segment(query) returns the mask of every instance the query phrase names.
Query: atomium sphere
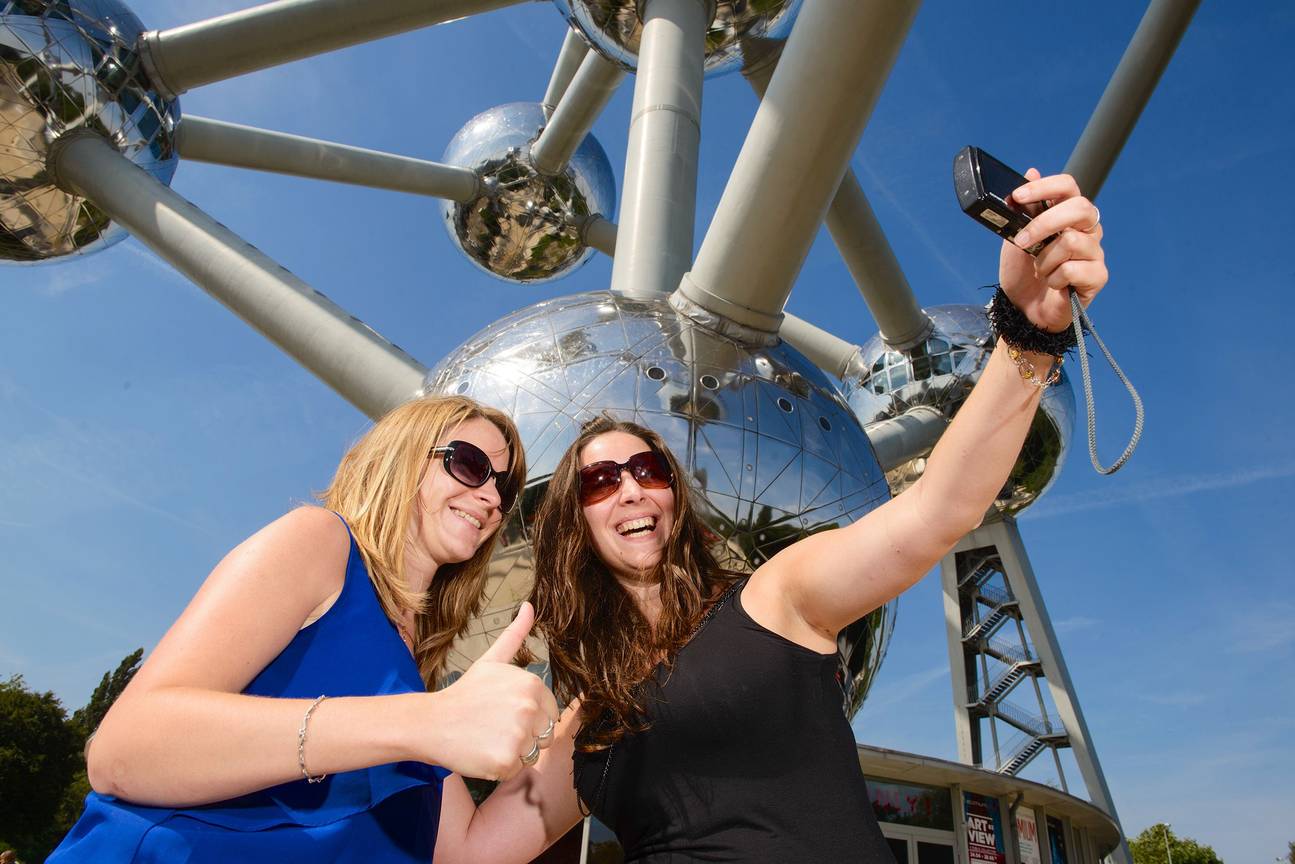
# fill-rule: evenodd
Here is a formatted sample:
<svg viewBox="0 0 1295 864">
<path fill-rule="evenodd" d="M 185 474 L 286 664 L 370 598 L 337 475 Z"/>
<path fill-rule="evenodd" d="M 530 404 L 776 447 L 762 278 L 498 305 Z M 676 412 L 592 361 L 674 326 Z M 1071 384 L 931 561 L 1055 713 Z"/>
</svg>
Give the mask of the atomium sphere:
<svg viewBox="0 0 1295 864">
<path fill-rule="evenodd" d="M 510 103 L 486 111 L 471 119 L 453 138 L 442 161 L 473 170 L 483 182 L 484 194 L 468 202 L 446 200 L 443 211 L 445 225 L 454 243 L 479 268 L 508 281 L 534 283 L 559 278 L 586 262 L 594 251 L 581 240 L 584 222 L 592 215 L 614 216 L 615 183 L 608 157 L 591 134 L 585 138 L 561 174 L 552 176 L 538 173 L 530 163 L 530 147 L 546 122 L 541 106 L 533 103 Z"/>
<path fill-rule="evenodd" d="M 169 183 L 178 162 L 172 135 L 179 113 L 178 101 L 162 99 L 146 80 L 134 44 L 145 28 L 119 0 L 26 0 L 22 2 L 0 2 L 0 189 L 0 261 L 37 262 L 100 249 L 126 236 L 96 205 L 57 187 L 46 164 L 51 146 L 64 132 L 85 129 L 105 135 L 129 159 L 163 183 Z"/>
<path fill-rule="evenodd" d="M 918 405 L 935 407 L 951 418 L 966 398 L 991 354 L 993 341 L 984 307 L 949 305 L 925 310 L 934 323 L 934 329 L 924 342 L 904 352 L 889 349 L 877 335 L 861 348 L 863 374 L 846 380 L 842 389 L 859 419 L 864 425 L 897 416 Z M 1063 370 L 1059 384 L 1046 388 L 1020 456 L 992 509 L 1003 515 L 1014 515 L 1033 503 L 1051 486 L 1065 461 L 1074 424 L 1075 402 L 1069 376 Z M 918 458 L 887 472 L 892 494 L 898 494 L 914 482 L 925 468 L 925 457 Z"/>
<path fill-rule="evenodd" d="M 541 302 L 508 316 L 469 339 L 427 375 L 428 393 L 464 394 L 509 412 L 522 432 L 530 473 L 520 506 L 506 522 L 489 577 L 485 611 L 452 655 L 453 668 L 464 669 L 510 621 L 516 605 L 528 595 L 533 571 L 528 540 L 530 522 L 559 458 L 577 435 L 582 423 L 604 411 L 659 431 L 679 458 L 722 561 L 738 569 L 753 568 L 787 545 L 812 533 L 853 522 L 890 497 L 887 486 L 865 433 L 834 385 L 790 345 L 751 349 L 708 330 L 670 308 L 666 298 L 632 299 L 606 292 L 592 292 Z M 858 709 L 884 653 L 895 614 L 891 603 L 848 630 L 842 653 L 851 710 Z"/>
<path fill-rule="evenodd" d="M 753 46 L 763 40 L 783 40 L 789 34 L 803 0 L 719 0 L 713 3 L 716 11 L 705 37 L 705 73 L 711 76 L 746 67 Z M 639 14 L 642 0 L 553 0 L 560 11 L 594 48 L 608 60 L 630 71 L 636 71 L 643 26 Z"/>
</svg>

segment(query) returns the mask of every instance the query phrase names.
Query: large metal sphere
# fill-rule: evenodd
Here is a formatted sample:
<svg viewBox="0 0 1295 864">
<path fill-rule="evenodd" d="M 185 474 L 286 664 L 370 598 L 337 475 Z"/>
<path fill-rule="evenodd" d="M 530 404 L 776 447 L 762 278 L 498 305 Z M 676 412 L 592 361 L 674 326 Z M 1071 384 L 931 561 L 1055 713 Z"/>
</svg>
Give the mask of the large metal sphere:
<svg viewBox="0 0 1295 864">
<path fill-rule="evenodd" d="M 100 249 L 126 236 L 97 206 L 56 186 L 46 163 L 51 146 L 63 133 L 86 128 L 104 135 L 128 158 L 162 182 L 169 183 L 177 163 L 172 133 L 179 114 L 178 102 L 159 97 L 144 76 L 134 45 L 144 27 L 119 0 L 29 0 L 0 4 L 0 261 L 36 262 Z"/>
<path fill-rule="evenodd" d="M 965 400 L 992 351 L 992 338 L 985 309 L 977 306 L 951 305 L 927 309 L 935 328 L 923 343 L 905 352 L 889 349 L 877 335 L 860 349 L 864 374 L 844 381 L 844 393 L 860 421 L 865 424 L 899 415 L 918 405 L 938 408 L 950 419 Z M 1074 423 L 1075 401 L 1069 378 L 1063 371 L 1060 383 L 1047 388 L 1019 458 L 993 507 L 1003 515 L 1016 514 L 1043 495 L 1058 475 L 1067 455 Z M 887 476 L 894 495 L 911 485 L 923 472 L 926 458 L 918 458 L 891 470 Z"/>
<path fill-rule="evenodd" d="M 635 301 L 604 291 L 545 301 L 508 316 L 469 339 L 428 374 L 428 393 L 462 393 L 509 412 L 519 426 L 531 472 L 520 506 L 505 525 L 487 588 L 486 612 L 451 657 L 460 670 L 485 649 L 529 590 L 533 573 L 528 537 L 531 519 L 559 458 L 574 439 L 582 423 L 603 411 L 644 424 L 660 433 L 681 460 L 703 516 L 730 566 L 755 567 L 792 542 L 814 532 L 850 523 L 889 498 L 886 482 L 862 428 L 830 381 L 790 345 L 749 349 L 699 325 L 672 309 L 665 298 Z M 858 707 L 883 656 L 894 614 L 893 605 L 870 614 L 866 625 L 848 631 L 847 654 L 853 709 Z"/>
<path fill-rule="evenodd" d="M 719 0 L 715 4 L 716 14 L 706 33 L 706 75 L 715 75 L 741 68 L 746 64 L 751 43 L 763 40 L 779 40 L 787 38 L 803 0 Z M 607 59 L 631 71 L 636 70 L 643 27 L 639 14 L 643 0 L 553 0 L 560 11 L 594 48 Z"/>
<path fill-rule="evenodd" d="M 540 104 L 511 102 L 474 116 L 453 138 L 442 161 L 475 171 L 482 180 L 486 193 L 467 203 L 446 200 L 443 211 L 445 225 L 454 243 L 481 269 L 505 280 L 530 283 L 559 278 L 586 262 L 593 252 L 582 240 L 582 223 L 592 215 L 614 216 L 615 183 L 608 157 L 591 134 L 586 137 L 560 175 L 542 175 L 531 166 L 530 147 L 546 122 Z"/>
</svg>

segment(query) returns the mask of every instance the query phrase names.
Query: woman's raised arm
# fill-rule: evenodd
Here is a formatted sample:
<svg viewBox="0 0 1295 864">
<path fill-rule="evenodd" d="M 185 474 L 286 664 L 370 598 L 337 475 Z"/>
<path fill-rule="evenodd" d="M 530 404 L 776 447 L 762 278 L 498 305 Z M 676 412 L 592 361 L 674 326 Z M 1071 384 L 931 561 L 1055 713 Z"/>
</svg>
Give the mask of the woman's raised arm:
<svg viewBox="0 0 1295 864">
<path fill-rule="evenodd" d="M 1041 387 L 1025 379 L 1000 339 L 976 385 L 929 457 L 922 477 L 903 493 L 849 526 L 808 537 L 785 549 L 755 572 L 742 600 L 759 623 L 803 645 L 826 652 L 834 649 L 839 630 L 906 590 L 940 560 L 965 533 L 978 526 L 1016 460 L 1039 403 Z M 1035 238 L 1017 236 L 1015 245 L 1004 242 L 1000 260 L 1000 281 L 1011 302 L 1037 327 L 1057 333 L 1070 324 L 1069 287 L 1073 287 L 1085 307 L 1102 288 L 1107 276 L 1096 209 L 1067 174 L 1042 178 L 1031 168 L 1028 183 L 1012 194 L 1019 205 L 1034 205 L 1047 199 L 1053 206 L 1036 215 L 1028 230 Z M 1050 355 L 1025 353 L 1039 381 L 1047 378 L 1053 359 Z M 1054 234 L 1059 235 L 1035 259 L 1020 249 Z"/>
</svg>

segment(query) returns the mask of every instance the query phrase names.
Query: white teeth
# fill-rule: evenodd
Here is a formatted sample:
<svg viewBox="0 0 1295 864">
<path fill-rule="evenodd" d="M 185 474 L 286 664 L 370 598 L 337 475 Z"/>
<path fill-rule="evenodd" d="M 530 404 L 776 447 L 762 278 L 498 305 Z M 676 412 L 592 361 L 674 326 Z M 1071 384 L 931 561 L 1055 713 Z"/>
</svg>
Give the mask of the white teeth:
<svg viewBox="0 0 1295 864">
<path fill-rule="evenodd" d="M 655 527 L 656 522 L 655 518 L 650 516 L 629 520 L 618 525 L 616 529 L 619 534 L 625 535 L 636 530 L 646 528 L 650 529 Z"/>
<path fill-rule="evenodd" d="M 451 508 L 451 512 L 468 522 L 478 529 L 482 529 L 482 523 L 476 518 L 471 515 L 459 510 Z"/>
</svg>

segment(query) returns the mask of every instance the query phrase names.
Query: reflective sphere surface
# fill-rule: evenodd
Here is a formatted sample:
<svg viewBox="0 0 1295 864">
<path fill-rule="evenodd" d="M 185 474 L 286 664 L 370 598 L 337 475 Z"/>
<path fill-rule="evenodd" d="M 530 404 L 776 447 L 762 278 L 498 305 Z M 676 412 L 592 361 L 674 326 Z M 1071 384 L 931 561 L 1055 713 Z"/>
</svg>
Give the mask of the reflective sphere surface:
<svg viewBox="0 0 1295 864">
<path fill-rule="evenodd" d="M 446 200 L 443 206 L 444 222 L 453 242 L 473 263 L 490 274 L 513 282 L 539 282 L 562 277 L 588 260 L 593 250 L 580 239 L 584 219 L 597 213 L 612 219 L 615 206 L 615 180 L 606 154 L 591 134 L 585 138 L 560 176 L 540 175 L 530 164 L 530 147 L 546 121 L 539 103 L 510 103 L 478 114 L 453 137 L 442 161 L 475 171 L 485 186 L 485 194 L 467 203 Z"/>
<path fill-rule="evenodd" d="M 99 249 L 126 236 L 92 203 L 57 188 L 45 163 L 52 143 L 66 131 L 85 129 L 100 133 L 115 144 L 126 157 L 164 183 L 169 183 L 178 162 L 172 135 L 179 113 L 178 102 L 161 99 L 146 80 L 133 46 L 144 27 L 119 0 L 32 0 L 0 2 L 0 261 L 36 262 Z"/>
<path fill-rule="evenodd" d="M 843 389 L 851 406 L 863 425 L 894 417 L 917 405 L 935 407 L 951 418 L 970 392 L 992 351 L 992 338 L 985 309 L 977 306 L 953 305 L 925 309 L 936 327 L 925 342 L 905 352 L 891 350 L 875 335 L 860 351 L 866 370 L 862 377 L 845 380 Z M 1051 486 L 1065 461 L 1074 424 L 1075 400 L 1069 377 L 1063 370 L 1060 382 L 1045 389 L 1041 404 L 1020 456 L 993 508 L 1004 515 L 1016 514 L 1036 500 Z M 887 472 L 892 492 L 896 495 L 912 484 L 924 470 L 926 458 L 918 458 Z"/>
<path fill-rule="evenodd" d="M 738 569 L 754 568 L 787 545 L 811 533 L 854 522 L 890 496 L 866 435 L 833 384 L 803 356 L 785 344 L 769 348 L 747 348 L 700 326 L 671 309 L 666 299 L 632 300 L 604 291 L 544 301 L 508 316 L 469 339 L 428 374 L 428 393 L 462 393 L 511 413 L 525 444 L 530 473 L 520 506 L 505 524 L 488 582 L 485 612 L 451 655 L 452 668 L 463 670 L 511 620 L 516 605 L 528 595 L 533 571 L 528 539 L 531 521 L 554 467 L 585 421 L 604 411 L 648 426 L 661 434 L 681 461 L 722 560 Z M 851 710 L 858 707 L 883 656 L 894 612 L 883 607 L 848 632 L 846 656 Z"/>
<path fill-rule="evenodd" d="M 749 42 L 765 39 L 781 40 L 787 38 L 803 0 L 717 0 L 715 17 L 706 33 L 706 74 L 715 75 L 741 68 L 746 64 Z M 631 71 L 636 70 L 643 27 L 635 0 L 553 0 L 560 11 L 597 51 L 609 60 Z"/>
</svg>

